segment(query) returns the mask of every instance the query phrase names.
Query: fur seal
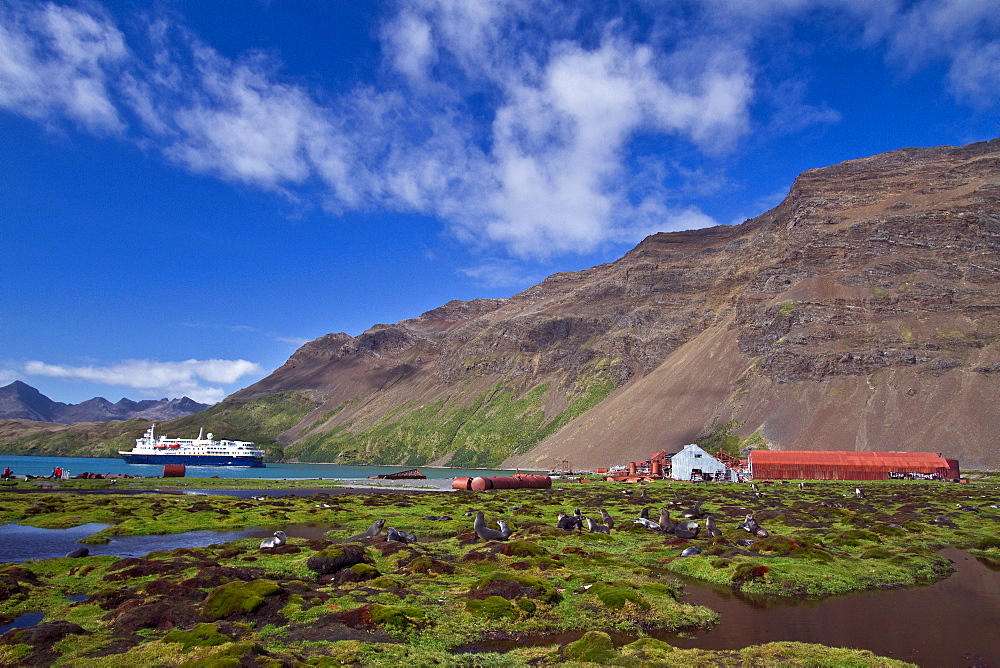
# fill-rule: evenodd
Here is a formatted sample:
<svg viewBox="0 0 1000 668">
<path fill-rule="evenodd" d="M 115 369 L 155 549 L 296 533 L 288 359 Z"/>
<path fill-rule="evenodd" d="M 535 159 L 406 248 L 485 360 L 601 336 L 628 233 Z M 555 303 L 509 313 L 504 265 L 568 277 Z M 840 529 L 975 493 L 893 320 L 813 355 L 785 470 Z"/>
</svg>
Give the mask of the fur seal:
<svg viewBox="0 0 1000 668">
<path fill-rule="evenodd" d="M 689 509 L 682 512 L 682 517 L 688 519 L 699 519 L 705 515 L 701 509 L 701 500 L 695 502 L 693 506 Z"/>
<path fill-rule="evenodd" d="M 606 510 L 602 508 L 600 511 L 604 525 L 608 527 L 609 531 L 614 528 L 614 521 L 613 519 Z"/>
<path fill-rule="evenodd" d="M 287 539 L 286 534 L 282 531 L 279 530 L 274 532 L 272 536 L 264 539 L 260 544 L 261 549 L 278 547 L 284 545 Z"/>
<path fill-rule="evenodd" d="M 71 551 L 64 556 L 70 558 L 75 558 L 84 557 L 89 555 L 89 548 L 81 546 Z"/>
<path fill-rule="evenodd" d="M 609 534 L 610 532 L 609 527 L 599 524 L 589 517 L 584 518 L 590 533 L 600 533 Z"/>
<path fill-rule="evenodd" d="M 676 525 L 673 523 L 669 516 L 668 508 L 664 507 L 661 511 L 658 523 L 659 530 L 664 533 L 672 533 Z"/>
<path fill-rule="evenodd" d="M 650 520 L 646 518 L 640 517 L 632 521 L 635 524 L 639 524 L 649 529 L 654 530 L 659 530 L 659 524 Z"/>
<path fill-rule="evenodd" d="M 385 519 L 378 519 L 364 532 L 350 537 L 343 542 L 351 542 L 365 539 L 366 538 L 374 537 L 380 534 L 385 523 Z"/>
<path fill-rule="evenodd" d="M 644 507 L 641 511 L 639 517 L 643 519 L 649 519 L 649 514 L 650 508 L 648 507 Z"/>
<path fill-rule="evenodd" d="M 716 523 L 713 515 L 709 514 L 706 520 L 705 531 L 707 536 L 714 537 L 721 536 L 723 532 L 719 528 Z"/>
<path fill-rule="evenodd" d="M 752 513 L 751 513 L 746 516 L 744 523 L 740 526 L 750 533 L 758 536 L 759 537 L 768 537 L 769 533 L 761 527 L 754 517 Z"/>
<path fill-rule="evenodd" d="M 691 546 L 684 549 L 679 556 L 684 557 L 694 556 L 700 554 L 701 554 L 701 549 L 696 546 Z"/>
<path fill-rule="evenodd" d="M 695 521 L 690 520 L 678 523 L 674 529 L 674 535 L 679 538 L 684 538 L 689 539 L 696 538 L 700 530 L 700 525 Z"/>
<path fill-rule="evenodd" d="M 512 532 L 511 528 L 502 520 L 497 523 L 501 530 L 492 529 L 487 527 L 482 510 L 476 513 L 474 524 L 474 529 L 478 538 L 485 540 L 507 540 Z"/>
<path fill-rule="evenodd" d="M 567 515 L 560 511 L 557 522 L 557 528 L 563 529 L 569 531 L 571 531 L 582 528 L 582 518 L 576 515 Z"/>
<path fill-rule="evenodd" d="M 421 519 L 427 520 L 440 521 L 445 521 L 453 519 L 449 516 L 445 515 L 429 515 L 431 516 L 426 516 Z"/>
<path fill-rule="evenodd" d="M 386 542 L 395 541 L 395 542 L 410 543 L 417 542 L 416 536 L 403 530 L 398 530 L 392 527 L 388 527 L 386 535 Z"/>
</svg>

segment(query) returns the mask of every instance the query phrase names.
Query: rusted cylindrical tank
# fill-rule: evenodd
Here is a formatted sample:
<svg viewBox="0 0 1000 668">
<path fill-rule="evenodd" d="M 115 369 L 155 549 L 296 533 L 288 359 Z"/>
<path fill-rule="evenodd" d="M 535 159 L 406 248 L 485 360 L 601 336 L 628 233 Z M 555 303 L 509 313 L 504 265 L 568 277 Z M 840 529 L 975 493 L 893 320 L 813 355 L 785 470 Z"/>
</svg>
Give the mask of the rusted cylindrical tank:
<svg viewBox="0 0 1000 668">
<path fill-rule="evenodd" d="M 477 491 L 483 491 L 493 488 L 492 480 L 489 478 L 477 477 L 472 479 L 470 485 L 470 489 Z"/>
<path fill-rule="evenodd" d="M 169 464 L 164 466 L 162 474 L 162 478 L 185 477 L 186 469 L 185 464 Z"/>
<path fill-rule="evenodd" d="M 492 477 L 488 479 L 492 485 L 492 489 L 510 489 L 519 488 L 522 486 L 520 481 L 516 477 L 502 476 Z"/>
<path fill-rule="evenodd" d="M 538 489 L 546 489 L 551 487 L 552 483 L 551 478 L 547 475 L 518 474 L 515 477 L 522 481 L 522 487 Z"/>
<path fill-rule="evenodd" d="M 471 489 L 472 478 L 466 477 L 460 477 L 454 479 L 452 485 L 453 489 L 463 490 L 467 490 Z"/>
<path fill-rule="evenodd" d="M 551 487 L 551 478 L 546 475 L 517 474 L 512 476 L 477 477 L 472 479 L 458 478 L 453 483 L 453 488 L 460 489 L 470 489 L 476 491 L 483 491 L 491 489 L 511 489 L 524 488 L 545 489 Z M 468 480 L 467 487 L 462 481 Z"/>
<path fill-rule="evenodd" d="M 651 475 L 657 476 L 662 474 L 662 463 L 657 461 L 651 462 Z"/>
<path fill-rule="evenodd" d="M 638 475 L 637 474 L 637 466 L 636 462 L 629 462 L 628 465 L 628 472 L 630 476 Z"/>
</svg>

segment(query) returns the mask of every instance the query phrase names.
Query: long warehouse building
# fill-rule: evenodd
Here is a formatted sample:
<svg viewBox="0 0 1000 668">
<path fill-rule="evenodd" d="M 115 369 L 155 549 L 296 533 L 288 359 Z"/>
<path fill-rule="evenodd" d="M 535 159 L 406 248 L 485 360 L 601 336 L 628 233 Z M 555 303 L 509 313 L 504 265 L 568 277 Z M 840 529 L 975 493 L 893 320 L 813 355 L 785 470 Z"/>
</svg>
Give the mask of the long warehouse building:
<svg viewBox="0 0 1000 668">
<path fill-rule="evenodd" d="M 955 480 L 960 478 L 959 461 L 935 453 L 907 452 L 808 451 L 751 450 L 748 459 L 748 468 L 753 480 L 868 480 L 913 479 Z"/>
</svg>

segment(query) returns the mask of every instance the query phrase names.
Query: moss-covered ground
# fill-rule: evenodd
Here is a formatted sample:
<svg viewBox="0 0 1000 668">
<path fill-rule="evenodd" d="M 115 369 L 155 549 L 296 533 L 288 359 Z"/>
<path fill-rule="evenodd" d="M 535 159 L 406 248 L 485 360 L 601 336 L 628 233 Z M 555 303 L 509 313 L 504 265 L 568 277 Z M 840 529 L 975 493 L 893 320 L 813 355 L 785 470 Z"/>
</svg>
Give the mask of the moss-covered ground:
<svg viewBox="0 0 1000 668">
<path fill-rule="evenodd" d="M 686 604 L 674 572 L 762 596 L 818 597 L 868 588 L 910 586 L 944 577 L 952 566 L 935 552 L 947 545 L 964 549 L 989 562 L 1000 564 L 1000 483 L 988 479 L 963 485 L 912 481 L 863 483 L 864 499 L 854 495 L 855 483 L 768 484 L 756 493 L 746 485 L 655 482 L 642 487 L 600 482 L 559 482 L 551 489 L 273 497 L 264 500 L 163 494 L 105 495 L 0 492 L 0 521 L 54 529 L 95 521 L 113 525 L 92 539 L 204 529 L 273 528 L 308 523 L 335 526 L 323 539 L 290 538 L 285 546 L 261 551 L 253 539 L 129 558 L 94 556 L 0 564 L 0 624 L 33 610 L 45 613 L 42 624 L 0 635 L 0 665 L 391 665 L 528 665 L 598 663 L 613 665 L 901 665 L 866 652 L 792 643 L 774 643 L 733 651 L 683 650 L 644 636 L 648 631 L 709 628 L 717 619 L 710 609 Z M 631 522 L 646 507 L 654 520 L 665 507 L 675 521 L 697 501 L 716 518 L 722 536 L 687 540 L 662 535 Z M 591 633 L 566 645 L 534 646 L 531 642 L 507 653 L 457 654 L 453 650 L 470 644 L 594 630 L 640 638 L 619 647 L 604 633 Z M 616 522 L 610 535 L 556 529 L 556 513 L 576 508 L 597 519 L 604 508 Z M 339 550 L 340 542 L 363 531 L 377 519 L 419 536 L 417 544 L 386 542 L 384 534 L 358 542 L 362 550 Z M 515 529 L 509 541 L 483 542 L 473 532 L 471 515 L 480 509 L 491 524 L 502 518 Z M 738 526 L 751 511 L 770 536 L 754 537 Z M 702 548 L 697 557 L 678 556 L 691 544 Z"/>
</svg>

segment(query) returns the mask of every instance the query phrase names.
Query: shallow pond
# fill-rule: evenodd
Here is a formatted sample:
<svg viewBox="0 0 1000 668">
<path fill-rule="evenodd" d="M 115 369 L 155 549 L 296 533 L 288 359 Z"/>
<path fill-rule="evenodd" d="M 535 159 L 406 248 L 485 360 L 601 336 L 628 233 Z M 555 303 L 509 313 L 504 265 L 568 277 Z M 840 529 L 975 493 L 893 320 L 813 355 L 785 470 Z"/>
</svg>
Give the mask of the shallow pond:
<svg viewBox="0 0 1000 668">
<path fill-rule="evenodd" d="M 94 522 L 67 529 L 42 529 L 14 524 L 0 525 L 0 562 L 11 562 L 20 563 L 30 559 L 43 559 L 61 557 L 82 546 L 78 541 L 111 526 Z M 256 528 L 236 531 L 194 531 L 177 534 L 140 536 L 120 536 L 103 545 L 84 545 L 91 555 L 112 555 L 122 557 L 142 557 L 152 552 L 186 548 L 198 548 L 244 538 L 262 538 L 272 535 L 273 529 Z M 327 525 L 309 525 L 301 524 L 282 527 L 287 536 L 294 538 L 322 538 L 326 532 L 343 528 Z"/>
<path fill-rule="evenodd" d="M 683 602 L 702 605 L 719 612 L 722 621 L 713 629 L 680 637 L 676 634 L 651 632 L 652 636 L 678 647 L 724 650 L 777 641 L 795 641 L 870 650 L 877 654 L 930 667 L 1000 666 L 1000 572 L 991 570 L 964 551 L 948 548 L 941 553 L 955 564 L 955 574 L 930 586 L 901 590 L 876 590 L 816 601 L 789 601 L 782 599 L 751 599 L 737 596 L 729 589 L 711 588 L 687 580 Z M 567 633 L 535 638 L 475 643 L 459 648 L 458 652 L 504 652 L 527 645 L 567 644 L 578 639 L 583 633 Z M 618 646 L 635 640 L 637 636 L 612 632 L 612 638 Z"/>
</svg>

